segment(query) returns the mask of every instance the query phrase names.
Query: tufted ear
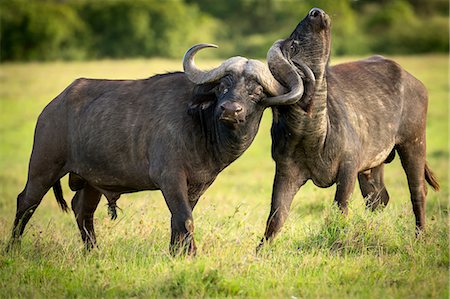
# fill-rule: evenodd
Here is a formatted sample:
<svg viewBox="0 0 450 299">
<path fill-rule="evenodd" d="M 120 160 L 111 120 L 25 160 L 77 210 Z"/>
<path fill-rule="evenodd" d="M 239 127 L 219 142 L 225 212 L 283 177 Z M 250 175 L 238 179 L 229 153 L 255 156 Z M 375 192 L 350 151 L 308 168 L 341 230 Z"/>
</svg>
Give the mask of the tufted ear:
<svg viewBox="0 0 450 299">
<path fill-rule="evenodd" d="M 188 106 L 188 113 L 192 115 L 203 110 L 208 109 L 216 100 L 216 89 L 218 85 L 217 83 L 207 83 L 205 84 L 198 85 L 193 89 L 192 99 Z"/>
</svg>

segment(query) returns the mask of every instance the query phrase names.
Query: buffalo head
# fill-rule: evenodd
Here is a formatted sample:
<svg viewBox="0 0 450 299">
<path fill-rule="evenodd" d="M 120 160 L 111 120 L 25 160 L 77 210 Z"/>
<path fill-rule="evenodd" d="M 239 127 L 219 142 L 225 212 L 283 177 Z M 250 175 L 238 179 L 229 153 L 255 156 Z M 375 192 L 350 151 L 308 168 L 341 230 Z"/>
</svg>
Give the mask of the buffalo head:
<svg viewBox="0 0 450 299">
<path fill-rule="evenodd" d="M 282 70 L 279 66 L 288 63 L 293 63 L 307 84 L 306 91 L 300 101 L 300 105 L 307 111 L 309 107 L 311 97 L 314 91 L 315 82 L 315 78 L 322 78 L 325 67 L 329 60 L 331 41 L 331 22 L 329 16 L 322 10 L 318 8 L 313 8 L 297 26 L 288 39 L 276 41 L 269 51 L 268 56 L 268 65 L 275 78 L 281 82 L 289 80 L 291 75 Z"/>
<path fill-rule="evenodd" d="M 297 26 L 288 39 L 284 40 L 280 46 L 283 54 L 286 58 L 291 60 L 295 63 L 299 62 L 303 62 L 314 70 L 321 68 L 328 62 L 330 52 L 331 40 L 331 22 L 329 16 L 322 10 L 318 8 L 313 8 Z"/>
<path fill-rule="evenodd" d="M 299 100 L 302 95 L 304 90 L 302 81 L 299 75 L 295 72 L 295 68 L 292 64 L 286 67 L 292 73 L 291 80 L 286 85 L 286 87 L 279 83 L 273 76 L 266 65 L 259 61 L 240 57 L 234 57 L 227 60 L 218 67 L 214 69 L 207 71 L 200 70 L 194 63 L 194 55 L 201 49 L 209 47 L 217 48 L 217 46 L 209 44 L 200 44 L 194 46 L 186 52 L 183 61 L 184 70 L 189 80 L 198 85 L 196 94 L 197 98 L 191 105 L 191 109 L 205 109 L 214 104 L 214 115 L 218 120 L 226 125 L 235 127 L 243 123 L 252 115 L 261 115 L 261 113 L 253 113 L 257 110 L 261 112 L 268 106 L 276 105 L 291 104 Z"/>
</svg>

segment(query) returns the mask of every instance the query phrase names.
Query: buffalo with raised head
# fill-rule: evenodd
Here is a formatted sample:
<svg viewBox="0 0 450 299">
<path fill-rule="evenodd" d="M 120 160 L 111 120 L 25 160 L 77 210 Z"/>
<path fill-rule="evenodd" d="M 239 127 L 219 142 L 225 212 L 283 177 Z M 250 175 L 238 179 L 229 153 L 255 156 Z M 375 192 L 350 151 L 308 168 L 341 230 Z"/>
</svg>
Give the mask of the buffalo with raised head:
<svg viewBox="0 0 450 299">
<path fill-rule="evenodd" d="M 306 88 L 302 98 L 296 104 L 274 108 L 274 118 L 272 128 L 272 154 L 277 166 L 273 188 L 271 208 L 264 237 L 262 243 L 273 238 L 281 228 L 288 214 L 293 197 L 306 181 L 311 180 L 318 186 L 324 188 L 336 184 L 335 201 L 343 212 L 347 213 L 347 203 L 358 178 L 368 208 L 374 209 L 378 206 L 388 204 L 389 196 L 383 181 L 383 166 L 393 160 L 397 151 L 407 177 L 418 233 L 425 227 L 425 217 L 426 181 L 437 191 L 439 186 L 426 161 L 426 119 L 428 98 L 425 86 L 395 62 L 380 56 L 333 66 L 329 66 L 331 38 L 330 18 L 323 10 L 314 7 L 298 25 L 288 39 L 276 41 L 268 53 L 269 67 L 275 78 L 282 83 L 293 79 L 278 66 L 294 64 L 305 82 Z"/>
<path fill-rule="evenodd" d="M 96 244 L 93 216 L 102 194 L 107 198 L 113 218 L 115 213 L 115 204 L 121 194 L 146 190 L 161 190 L 171 214 L 171 252 L 195 253 L 193 210 L 199 198 L 212 183 L 220 172 L 242 154 L 251 144 L 257 132 L 264 109 L 270 105 L 293 104 L 303 93 L 302 81 L 292 65 L 279 66 L 292 75 L 287 89 L 275 80 L 264 63 L 240 57 L 230 58 L 213 70 L 205 71 L 198 69 L 193 62 L 194 54 L 203 48 L 216 46 L 207 44 L 199 44 L 188 50 L 183 60 L 184 72 L 163 74 L 140 80 L 111 80 L 77 79 L 44 108 L 37 121 L 26 186 L 17 199 L 17 208 L 10 245 L 14 244 L 21 236 L 28 221 L 49 189 L 53 187 L 58 203 L 67 211 L 67 206 L 62 195 L 60 180 L 66 174 L 70 174 L 69 183 L 71 188 L 77 191 L 72 201 L 72 206 L 82 238 L 88 248 Z"/>
</svg>

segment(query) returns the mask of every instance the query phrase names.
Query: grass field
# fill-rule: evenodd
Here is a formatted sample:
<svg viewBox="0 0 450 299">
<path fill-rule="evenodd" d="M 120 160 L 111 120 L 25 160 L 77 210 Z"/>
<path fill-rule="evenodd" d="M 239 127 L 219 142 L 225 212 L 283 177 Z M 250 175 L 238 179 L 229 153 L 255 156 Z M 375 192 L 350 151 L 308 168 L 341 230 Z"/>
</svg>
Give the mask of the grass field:
<svg viewBox="0 0 450 299">
<path fill-rule="evenodd" d="M 144 192 L 122 196 L 118 203 L 121 209 L 117 221 L 111 221 L 107 215 L 106 200 L 102 199 L 94 219 L 100 247 L 89 253 L 84 252 L 74 216 L 61 213 L 51 192 L 45 198 L 28 225 L 20 252 L 0 253 L 0 298 L 27 297 L 48 298 L 69 297 L 231 297 L 298 298 L 449 298 L 448 209 L 448 158 L 448 57 L 433 56 L 394 57 L 405 68 L 425 83 L 430 95 L 427 134 L 427 159 L 440 180 L 442 188 L 439 194 L 429 190 L 427 206 L 427 233 L 417 240 L 414 236 L 414 221 L 405 176 L 398 159 L 386 167 L 385 180 L 392 199 L 385 211 L 374 213 L 365 211 L 362 197 L 357 186 L 351 200 L 349 217 L 344 218 L 331 206 L 335 188 L 319 189 L 310 182 L 295 197 L 290 216 L 278 238 L 257 256 L 254 250 L 263 233 L 269 209 L 274 164 L 270 156 L 270 136 L 271 112 L 266 111 L 258 136 L 248 151 L 221 174 L 213 185 L 202 197 L 194 212 L 198 255 L 194 258 L 172 258 L 168 253 L 170 216 L 160 192 Z M 36 119 L 43 107 L 77 77 L 112 78 L 143 78 L 161 72 L 180 70 L 180 61 L 150 60 L 12 64 L 0 64 L 0 248 L 4 248 L 9 236 L 16 206 L 16 196 L 24 187 Z M 67 180 L 62 180 L 67 201 L 73 195 L 67 187 Z M 199 65 L 217 65 L 217 60 Z"/>
</svg>

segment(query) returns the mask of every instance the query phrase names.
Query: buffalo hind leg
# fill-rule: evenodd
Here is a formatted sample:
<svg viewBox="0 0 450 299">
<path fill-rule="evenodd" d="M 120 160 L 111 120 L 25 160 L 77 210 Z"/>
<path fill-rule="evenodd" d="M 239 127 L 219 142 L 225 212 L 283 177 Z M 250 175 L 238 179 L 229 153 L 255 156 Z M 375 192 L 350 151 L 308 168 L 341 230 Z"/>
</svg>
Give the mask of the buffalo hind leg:
<svg viewBox="0 0 450 299">
<path fill-rule="evenodd" d="M 389 201 L 389 195 L 385 186 L 384 181 L 384 164 L 383 164 L 364 172 L 358 174 L 358 179 L 361 192 L 366 201 L 366 207 L 374 211 L 379 207 L 383 207 L 387 205 Z"/>
<path fill-rule="evenodd" d="M 53 104 L 49 104 L 40 115 L 35 129 L 34 142 L 29 164 L 28 175 L 27 181 L 24 190 L 17 196 L 17 207 L 10 244 L 12 245 L 20 240 L 26 225 L 41 202 L 43 197 L 54 184 L 63 176 L 67 173 L 64 169 L 66 154 L 64 142 L 57 142 L 63 140 L 59 136 L 65 136 L 64 131 L 64 125 L 56 126 L 51 113 L 55 107 Z M 62 205 L 61 197 L 58 202 Z M 61 195 L 58 189 L 58 195 Z"/>
<path fill-rule="evenodd" d="M 46 173 L 42 174 L 31 170 L 24 190 L 17 196 L 17 208 L 10 242 L 8 248 L 19 242 L 21 237 L 28 222 L 41 202 L 44 196 L 53 185 L 60 178 L 60 174 L 55 175 Z"/>
<path fill-rule="evenodd" d="M 257 248 L 257 252 L 263 247 L 266 242 L 270 242 L 278 233 L 282 227 L 288 216 L 291 204 L 296 193 L 305 182 L 305 180 L 299 178 L 299 174 L 293 175 L 292 170 L 298 168 L 290 166 L 287 171 L 280 170 L 281 167 L 277 166 L 274 181 L 272 194 L 271 209 L 267 220 L 265 233 Z"/>
<path fill-rule="evenodd" d="M 416 223 L 416 233 L 419 233 L 425 229 L 425 211 L 426 195 L 427 191 L 425 183 L 425 142 L 412 142 L 398 146 L 398 153 L 400 157 L 402 165 L 406 174 L 409 188 L 412 205 Z"/>
<path fill-rule="evenodd" d="M 77 191 L 72 200 L 72 208 L 74 212 L 78 227 L 80 231 L 82 239 L 87 249 L 89 250 L 95 246 L 96 246 L 96 237 L 94 227 L 94 214 L 97 207 L 100 201 L 101 193 L 90 185 L 86 183 L 85 187 L 78 191 Z"/>
</svg>

